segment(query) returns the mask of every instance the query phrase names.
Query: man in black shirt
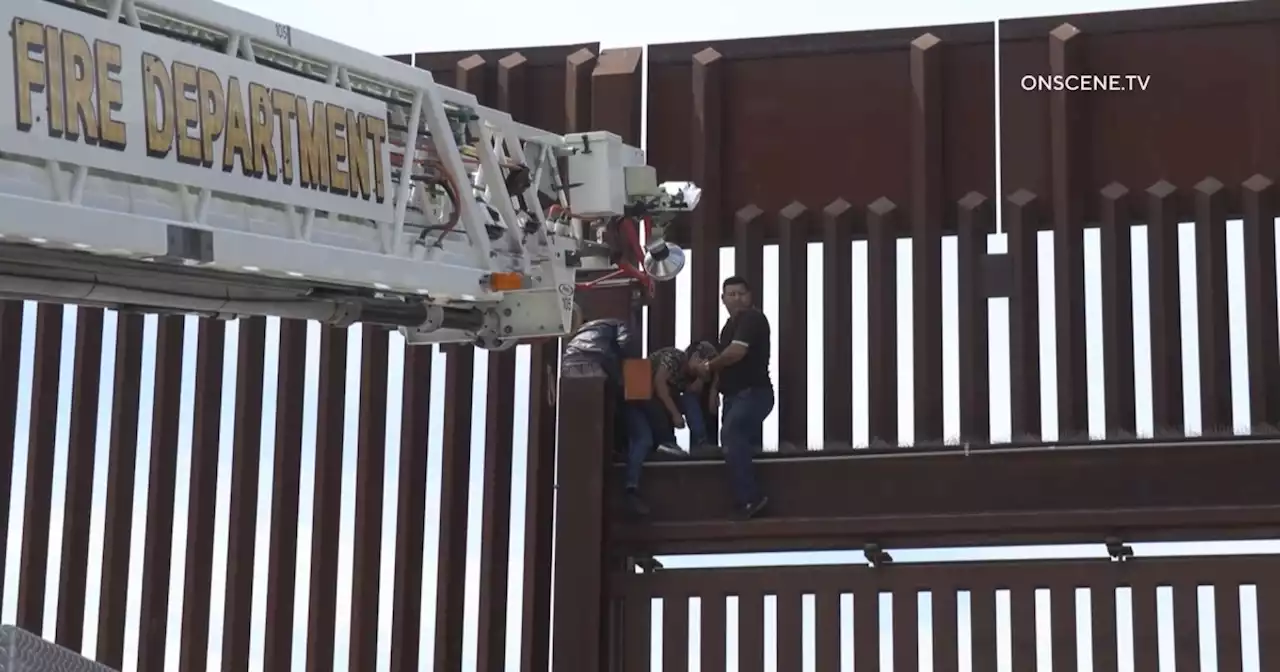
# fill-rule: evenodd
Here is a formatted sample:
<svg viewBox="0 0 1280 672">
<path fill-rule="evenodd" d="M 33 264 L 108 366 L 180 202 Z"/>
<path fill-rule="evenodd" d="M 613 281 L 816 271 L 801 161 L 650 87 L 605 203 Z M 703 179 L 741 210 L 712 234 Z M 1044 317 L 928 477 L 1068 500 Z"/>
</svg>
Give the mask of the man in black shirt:
<svg viewBox="0 0 1280 672">
<path fill-rule="evenodd" d="M 723 396 L 723 411 L 721 439 L 730 473 L 731 484 L 739 513 L 746 518 L 755 517 L 769 502 L 757 486 L 752 461 L 753 453 L 763 445 L 763 423 L 774 408 L 775 396 L 769 370 L 771 330 L 767 317 L 754 306 L 750 287 L 745 279 L 735 276 L 724 281 L 722 300 L 730 315 L 720 335 L 719 355 L 700 366 L 705 373 L 718 374 L 719 391 Z"/>
</svg>

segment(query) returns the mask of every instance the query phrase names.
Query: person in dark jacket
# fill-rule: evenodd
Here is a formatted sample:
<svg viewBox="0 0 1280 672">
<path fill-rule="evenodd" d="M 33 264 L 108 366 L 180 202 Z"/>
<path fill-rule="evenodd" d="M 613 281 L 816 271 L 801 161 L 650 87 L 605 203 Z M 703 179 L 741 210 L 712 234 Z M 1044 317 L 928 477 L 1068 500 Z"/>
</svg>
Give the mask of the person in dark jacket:
<svg viewBox="0 0 1280 672">
<path fill-rule="evenodd" d="M 653 428 L 647 416 L 645 402 L 626 401 L 622 369 L 622 360 L 641 358 L 642 346 L 639 336 L 624 319 L 606 318 L 583 322 L 580 308 L 575 308 L 574 322 L 575 328 L 564 350 L 562 365 L 568 367 L 587 364 L 597 366 L 605 373 L 615 405 L 615 440 L 625 447 L 625 499 L 628 510 L 637 515 L 648 515 L 649 509 L 639 491 L 641 471 L 644 461 L 656 443 Z"/>
</svg>

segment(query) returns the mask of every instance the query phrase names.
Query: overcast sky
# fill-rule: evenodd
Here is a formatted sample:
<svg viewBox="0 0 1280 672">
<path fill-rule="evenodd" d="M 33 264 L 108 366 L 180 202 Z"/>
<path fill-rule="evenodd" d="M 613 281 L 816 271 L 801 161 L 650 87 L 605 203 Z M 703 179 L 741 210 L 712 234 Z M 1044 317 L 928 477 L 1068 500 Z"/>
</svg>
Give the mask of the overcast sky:
<svg viewBox="0 0 1280 672">
<path fill-rule="evenodd" d="M 991 0 L 974 3 L 911 1 L 854 5 L 826 0 L 791 0 L 784 12 L 743 10 L 742 5 L 717 2 L 695 4 L 662 0 L 615 9 L 582 0 L 555 0 L 534 4 L 496 0 L 484 5 L 454 5 L 393 0 L 365 0 L 357 11 L 331 0 L 236 0 L 232 4 L 348 44 L 380 53 L 494 48 L 599 41 L 607 48 L 651 43 L 991 20 L 1032 15 L 1145 7 L 1169 3 L 1094 0 L 1018 2 Z M 356 415 L 359 393 L 360 331 L 353 328 L 350 339 L 338 609 L 338 670 L 345 669 L 350 602 Z M 172 636 L 167 669 L 176 669 L 185 544 L 189 458 L 196 335 L 194 319 L 187 322 L 170 621 Z M 230 441 L 234 412 L 236 325 L 228 328 L 216 547 L 214 552 L 211 670 L 219 669 L 221 614 L 225 580 Z M 295 669 L 303 665 L 312 501 L 318 331 L 313 326 L 309 341 L 299 562 Z M 404 341 L 393 335 L 391 348 L 382 590 L 379 629 L 387 634 L 389 626 Z M 89 607 L 86 622 L 86 654 L 93 655 L 103 533 L 106 463 L 115 318 L 107 319 L 97 473 L 89 571 Z M 267 552 L 266 515 L 270 508 L 277 323 L 269 323 L 260 504 L 253 656 L 260 670 Z M 1247 421 L 1240 224 L 1232 223 L 1228 232 L 1233 360 L 1237 426 Z M 855 440 L 866 440 L 866 246 L 854 244 L 854 409 Z M 820 321 L 822 262 L 819 246 L 810 247 L 810 444 L 822 443 L 823 375 Z M 1150 428 L 1145 231 L 1133 232 L 1139 429 Z M 1101 334 L 1097 236 L 1087 235 L 1090 429 L 1101 432 Z M 947 402 L 946 432 L 958 433 L 954 241 L 944 242 L 944 385 Z M 432 436 L 428 504 L 423 660 L 429 660 L 434 609 L 434 564 L 442 403 L 431 407 Z M 1047 439 L 1056 433 L 1053 315 L 1051 309 L 1052 247 L 1047 237 L 1041 240 L 1043 406 Z M 474 655 L 476 576 L 485 402 L 482 382 L 474 399 L 471 564 L 467 584 L 469 617 L 466 650 Z M 53 634 L 71 387 L 61 387 L 46 632 Z M 1007 309 L 1003 300 L 992 301 L 991 331 L 993 426 L 997 437 L 1008 436 Z M 152 389 L 148 382 L 143 390 L 134 532 L 132 544 L 131 631 L 137 620 Z M 514 658 L 518 629 L 523 534 L 524 421 L 516 421 L 516 456 L 509 640 Z M 22 356 L 22 380 L 15 472 L 25 474 L 35 307 L 28 306 Z M 1061 555 L 1098 557 L 1101 546 L 1044 550 L 896 552 L 898 560 Z M 904 353 L 910 351 L 910 247 L 905 241 L 899 248 L 899 338 Z M 911 438 L 912 358 L 899 356 L 902 437 Z M 21 545 L 23 486 L 19 477 L 12 492 L 8 557 L 16 558 Z M 1197 358 L 1194 292 L 1184 289 L 1184 360 L 1192 364 Z M 777 249 L 765 251 L 765 312 L 776 320 Z M 0 617 L 11 623 L 16 610 L 18 562 L 7 563 Z M 74 361 L 75 310 L 69 307 L 64 328 L 62 378 L 69 381 Z M 677 323 L 677 343 L 688 341 L 688 270 L 676 280 L 681 310 Z M 767 562 L 862 562 L 859 554 L 793 554 Z M 1187 368 L 1187 417 L 1189 430 L 1200 426 L 1195 366 Z M 760 557 L 671 559 L 668 566 L 762 562 Z M 1194 280 L 1192 231 L 1183 227 L 1183 287 Z M 1280 550 L 1277 544 L 1198 545 L 1194 551 Z M 149 318 L 143 380 L 154 374 L 154 318 Z M 529 355 L 520 348 L 517 387 L 526 388 Z M 444 361 L 437 355 L 432 399 L 442 395 Z M 1246 640 L 1251 636 L 1252 596 L 1245 592 Z M 389 640 L 382 636 L 378 670 L 386 669 Z M 723 275 L 733 273 L 732 253 L 725 251 L 720 262 Z M 1139 552 L 1186 552 L 1185 548 L 1148 546 Z M 477 357 L 476 380 L 485 380 L 486 356 Z M 516 395 L 518 418 L 527 416 L 526 395 Z M 765 437 L 776 437 L 776 418 L 769 418 Z M 1165 628 L 1169 615 L 1167 595 L 1160 604 Z M 1002 236 L 992 236 L 990 249 L 1003 250 Z M 135 656 L 135 634 L 128 641 L 127 658 Z"/>
</svg>

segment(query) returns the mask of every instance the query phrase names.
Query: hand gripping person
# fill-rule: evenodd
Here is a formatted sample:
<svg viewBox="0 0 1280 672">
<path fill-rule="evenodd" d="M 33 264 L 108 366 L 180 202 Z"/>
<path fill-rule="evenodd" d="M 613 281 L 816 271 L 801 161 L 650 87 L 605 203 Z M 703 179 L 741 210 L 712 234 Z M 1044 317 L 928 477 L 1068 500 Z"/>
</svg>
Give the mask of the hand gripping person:
<svg viewBox="0 0 1280 672">
<path fill-rule="evenodd" d="M 649 510 L 639 491 L 640 478 L 643 462 L 655 445 L 654 433 L 646 414 L 644 402 L 627 401 L 621 365 L 624 359 L 639 358 L 641 350 L 640 337 L 624 319 L 606 318 L 584 322 L 580 307 L 575 306 L 572 335 L 569 339 L 562 358 L 562 367 L 569 367 L 586 365 L 599 367 L 606 375 L 608 391 L 615 404 L 615 441 L 624 447 L 625 475 L 625 502 L 629 511 L 637 515 L 647 515 Z"/>
<path fill-rule="evenodd" d="M 745 279 L 735 276 L 724 280 L 722 300 L 730 315 L 721 332 L 719 354 L 709 361 L 695 364 L 700 373 L 716 375 L 723 402 L 721 436 L 737 511 L 744 518 L 754 517 L 766 507 L 768 499 L 761 491 L 756 480 L 752 461 L 753 453 L 763 445 L 763 422 L 774 409 L 775 395 L 769 369 L 771 329 L 767 317 L 754 305 L 750 286 Z"/>
</svg>

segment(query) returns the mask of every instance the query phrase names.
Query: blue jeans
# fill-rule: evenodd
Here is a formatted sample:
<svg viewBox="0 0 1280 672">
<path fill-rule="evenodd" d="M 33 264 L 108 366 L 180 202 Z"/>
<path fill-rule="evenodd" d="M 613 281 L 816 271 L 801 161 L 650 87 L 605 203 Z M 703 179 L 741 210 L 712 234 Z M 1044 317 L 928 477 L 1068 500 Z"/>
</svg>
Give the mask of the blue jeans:
<svg viewBox="0 0 1280 672">
<path fill-rule="evenodd" d="M 634 402 L 624 404 L 622 420 L 626 423 L 625 487 L 629 489 L 638 489 L 643 463 L 655 444 L 653 428 L 643 406 Z"/>
<path fill-rule="evenodd" d="M 757 502 L 761 496 L 755 477 L 752 460 L 754 451 L 763 446 L 763 423 L 773 410 L 775 402 L 774 390 L 770 387 L 756 387 L 724 395 L 721 437 L 730 477 L 730 483 L 737 506 L 744 507 Z"/>
<path fill-rule="evenodd" d="M 678 403 L 690 434 L 690 448 L 705 443 L 707 439 L 706 423 L 701 396 L 690 392 L 685 392 L 680 395 Z"/>
</svg>

